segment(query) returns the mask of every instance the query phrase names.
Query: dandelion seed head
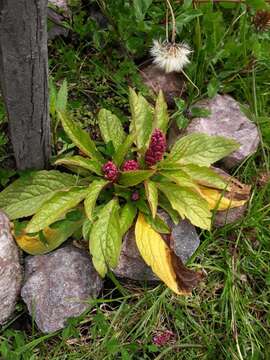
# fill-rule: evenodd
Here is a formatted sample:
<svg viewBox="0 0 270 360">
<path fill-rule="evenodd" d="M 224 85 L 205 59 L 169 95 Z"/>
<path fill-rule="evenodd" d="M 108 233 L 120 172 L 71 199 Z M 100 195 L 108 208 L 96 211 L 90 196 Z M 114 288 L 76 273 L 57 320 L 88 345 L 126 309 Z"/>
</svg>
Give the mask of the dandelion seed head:
<svg viewBox="0 0 270 360">
<path fill-rule="evenodd" d="M 162 42 L 158 40 L 154 40 L 153 45 L 150 51 L 153 58 L 153 63 L 157 65 L 161 69 L 167 73 L 174 72 L 180 72 L 190 61 L 188 57 L 192 51 L 189 46 L 185 43 L 176 43 L 174 44 L 166 41 Z"/>
</svg>

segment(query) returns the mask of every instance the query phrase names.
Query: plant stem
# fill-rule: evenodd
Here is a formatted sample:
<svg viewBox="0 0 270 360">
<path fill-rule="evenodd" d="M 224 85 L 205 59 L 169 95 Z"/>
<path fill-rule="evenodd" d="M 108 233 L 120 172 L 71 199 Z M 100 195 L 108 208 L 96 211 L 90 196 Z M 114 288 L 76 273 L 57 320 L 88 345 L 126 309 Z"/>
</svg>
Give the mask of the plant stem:
<svg viewBox="0 0 270 360">
<path fill-rule="evenodd" d="M 200 94 L 200 90 L 199 89 L 190 78 L 185 72 L 183 69 L 181 71 L 183 74 L 187 79 L 195 88 L 197 91 L 197 96 L 201 95 Z"/>
<path fill-rule="evenodd" d="M 166 41 L 169 42 L 169 36 L 168 21 L 168 6 L 166 9 Z"/>
<path fill-rule="evenodd" d="M 176 34 L 176 22 L 174 13 L 173 9 L 169 0 L 166 0 L 167 4 L 171 14 L 172 20 L 172 35 L 171 40 L 172 44 L 175 44 Z"/>
</svg>

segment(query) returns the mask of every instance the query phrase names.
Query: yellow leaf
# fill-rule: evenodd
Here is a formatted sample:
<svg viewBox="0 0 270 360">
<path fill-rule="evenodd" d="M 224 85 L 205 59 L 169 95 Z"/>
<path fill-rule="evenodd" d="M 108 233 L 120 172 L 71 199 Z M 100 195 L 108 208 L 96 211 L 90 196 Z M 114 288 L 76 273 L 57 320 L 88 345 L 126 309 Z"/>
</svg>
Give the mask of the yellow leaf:
<svg viewBox="0 0 270 360">
<path fill-rule="evenodd" d="M 231 208 L 239 207 L 245 204 L 248 200 L 249 199 L 244 199 L 240 200 L 234 199 L 230 194 L 225 192 L 224 195 L 222 191 L 213 188 L 209 188 L 199 185 L 200 190 L 199 191 L 202 197 L 208 202 L 209 208 L 209 209 L 224 210 Z"/>
<path fill-rule="evenodd" d="M 84 219 L 80 219 L 82 220 L 74 221 L 64 220 L 59 223 L 58 227 L 55 228 L 51 227 L 47 227 L 42 231 L 43 235 L 41 240 L 39 233 L 33 236 L 29 236 L 24 230 L 19 236 L 14 237 L 19 247 L 24 251 L 32 255 L 39 255 L 47 253 L 55 249 L 61 245 L 65 241 L 80 227 L 81 227 Z"/>
<path fill-rule="evenodd" d="M 153 230 L 151 226 L 146 222 L 144 216 L 140 213 L 137 220 L 135 228 L 135 233 L 136 243 L 143 259 L 152 269 L 155 274 L 174 292 L 179 295 L 183 295 L 190 294 L 193 287 L 197 284 L 201 277 L 201 274 L 188 269 L 183 265 L 181 261 L 173 252 L 163 239 L 160 234 Z"/>
</svg>

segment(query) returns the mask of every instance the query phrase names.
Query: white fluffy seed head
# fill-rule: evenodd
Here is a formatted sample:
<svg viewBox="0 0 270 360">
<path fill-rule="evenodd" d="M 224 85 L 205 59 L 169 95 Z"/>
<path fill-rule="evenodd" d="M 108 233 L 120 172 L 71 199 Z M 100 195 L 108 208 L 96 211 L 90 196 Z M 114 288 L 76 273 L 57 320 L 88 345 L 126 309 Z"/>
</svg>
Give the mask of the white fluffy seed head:
<svg viewBox="0 0 270 360">
<path fill-rule="evenodd" d="M 178 43 L 173 44 L 167 41 L 163 42 L 157 40 L 153 40 L 153 45 L 150 51 L 153 58 L 153 63 L 157 65 L 161 69 L 167 73 L 174 72 L 180 72 L 190 61 L 188 57 L 192 51 L 188 45 L 184 43 Z"/>
</svg>

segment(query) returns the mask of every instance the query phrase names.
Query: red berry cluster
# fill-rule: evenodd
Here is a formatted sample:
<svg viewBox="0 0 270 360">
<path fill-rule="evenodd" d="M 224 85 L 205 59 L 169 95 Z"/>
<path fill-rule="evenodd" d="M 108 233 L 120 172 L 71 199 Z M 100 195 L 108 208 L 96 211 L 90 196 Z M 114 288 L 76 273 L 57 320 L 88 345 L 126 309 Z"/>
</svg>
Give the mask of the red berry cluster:
<svg viewBox="0 0 270 360">
<path fill-rule="evenodd" d="M 159 129 L 155 129 L 151 137 L 150 144 L 148 149 L 146 152 L 145 157 L 145 161 L 148 166 L 152 166 L 156 164 L 158 162 L 162 160 L 164 153 L 166 149 L 166 138 L 162 131 Z"/>
<path fill-rule="evenodd" d="M 175 334 L 172 331 L 168 330 L 163 331 L 165 332 L 158 333 L 155 337 L 154 335 L 153 342 L 154 344 L 159 346 L 163 346 L 167 344 L 172 340 L 175 338 Z"/>
<path fill-rule="evenodd" d="M 104 177 L 108 180 L 112 182 L 115 182 L 117 180 L 119 173 L 119 172 L 116 165 L 111 161 L 108 161 L 107 163 L 103 165 L 102 170 L 104 174 Z"/>
<path fill-rule="evenodd" d="M 123 166 L 123 170 L 124 172 L 129 171 L 134 171 L 139 169 L 139 165 L 137 161 L 133 160 L 129 160 L 125 161 L 125 162 Z"/>
</svg>

